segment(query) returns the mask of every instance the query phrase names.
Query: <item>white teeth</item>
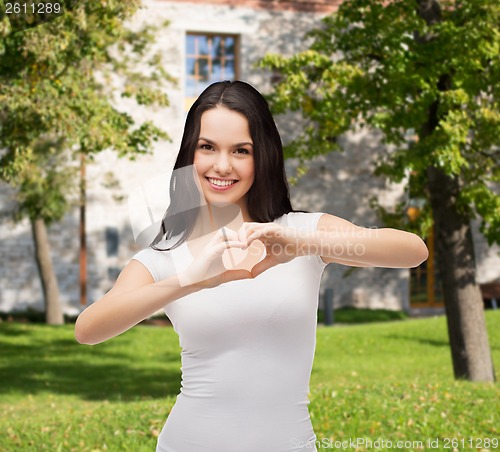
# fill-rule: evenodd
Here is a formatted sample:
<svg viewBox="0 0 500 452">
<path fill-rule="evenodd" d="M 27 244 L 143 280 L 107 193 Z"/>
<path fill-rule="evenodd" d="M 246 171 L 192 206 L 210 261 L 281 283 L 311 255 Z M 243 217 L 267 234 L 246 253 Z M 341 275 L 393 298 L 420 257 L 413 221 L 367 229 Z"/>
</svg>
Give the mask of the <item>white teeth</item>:
<svg viewBox="0 0 500 452">
<path fill-rule="evenodd" d="M 209 181 L 213 184 L 219 186 L 228 186 L 233 184 L 237 181 L 233 180 L 229 181 L 224 181 L 208 178 Z"/>
</svg>

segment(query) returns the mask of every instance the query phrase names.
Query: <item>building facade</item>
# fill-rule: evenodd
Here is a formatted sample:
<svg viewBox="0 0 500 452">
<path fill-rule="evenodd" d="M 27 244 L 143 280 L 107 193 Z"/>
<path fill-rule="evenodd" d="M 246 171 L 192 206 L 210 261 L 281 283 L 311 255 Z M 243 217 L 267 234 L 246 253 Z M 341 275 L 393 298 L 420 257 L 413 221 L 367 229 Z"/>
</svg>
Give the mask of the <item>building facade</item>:
<svg viewBox="0 0 500 452">
<path fill-rule="evenodd" d="M 267 53 L 293 54 L 306 48 L 305 33 L 317 25 L 322 17 L 335 11 L 338 2 L 325 0 L 255 0 L 171 1 L 149 0 L 131 23 L 132 27 L 147 23 L 161 24 L 166 18 L 171 22 L 158 33 L 157 47 L 165 56 L 167 72 L 178 79 L 178 86 L 168 90 L 170 107 L 159 110 L 135 106 L 125 100 L 120 101 L 120 108 L 126 110 L 138 120 L 151 119 L 169 134 L 173 141 L 157 143 L 152 153 L 131 161 L 119 159 L 113 151 L 104 152 L 86 166 L 87 292 L 87 305 L 103 296 L 112 286 L 118 274 L 136 252 L 148 245 L 138 240 L 138 233 L 160 220 L 168 204 L 168 184 L 180 143 L 187 110 L 199 93 L 213 81 L 239 79 L 245 80 L 264 93 L 270 92 L 274 75 L 254 66 Z M 291 188 L 292 202 L 295 209 L 330 213 L 365 227 L 383 227 L 368 204 L 368 199 L 375 194 L 383 206 L 390 207 L 404 199 L 403 184 L 390 184 L 372 175 L 376 155 L 385 149 L 376 133 L 358 132 L 341 137 L 343 152 L 320 157 L 312 162 L 310 173 Z M 428 244 L 431 254 L 429 260 L 416 269 L 357 268 L 330 264 L 323 275 L 322 294 L 327 287 L 333 289 L 335 307 L 347 306 L 391 309 L 409 311 L 412 305 L 438 307 L 441 303 L 435 253 L 431 236 Z M 0 312 L 43 308 L 42 290 L 34 258 L 34 247 L 28 220 L 16 225 L 3 216 L 0 228 L 2 263 L 0 270 Z M 65 313 L 75 315 L 86 307 L 80 303 L 79 272 L 79 211 L 76 207 L 60 223 L 49 227 L 49 240 Z M 479 282 L 488 282 L 500 277 L 498 246 L 488 247 L 474 220 L 473 226 Z M 293 116 L 276 117 L 282 138 L 285 143 L 293 138 L 297 127 Z M 9 186 L 0 185 L 0 196 L 6 205 L 13 192 Z M 296 163 L 288 160 L 287 170 L 292 171 Z"/>
</svg>

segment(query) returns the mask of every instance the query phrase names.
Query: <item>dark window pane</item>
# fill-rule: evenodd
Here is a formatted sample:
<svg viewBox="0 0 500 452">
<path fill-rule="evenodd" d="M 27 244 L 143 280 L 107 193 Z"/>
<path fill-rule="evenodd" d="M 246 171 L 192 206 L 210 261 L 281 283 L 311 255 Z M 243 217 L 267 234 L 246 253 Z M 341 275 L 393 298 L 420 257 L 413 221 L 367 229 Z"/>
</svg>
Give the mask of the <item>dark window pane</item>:
<svg viewBox="0 0 500 452">
<path fill-rule="evenodd" d="M 225 55 L 228 56 L 234 56 L 235 52 L 235 42 L 234 38 L 229 37 L 225 37 L 224 42 L 225 40 Z"/>
<path fill-rule="evenodd" d="M 212 78 L 219 79 L 221 76 L 222 78 L 222 73 L 221 62 L 219 58 L 215 58 L 212 62 Z"/>
<path fill-rule="evenodd" d="M 191 35 L 187 35 L 186 38 L 186 51 L 187 55 L 194 55 L 195 53 L 195 39 L 196 37 Z"/>
<path fill-rule="evenodd" d="M 208 43 L 208 37 L 204 36 L 197 36 L 198 46 L 198 54 L 204 55 L 208 55 L 209 54 Z"/>
<path fill-rule="evenodd" d="M 218 57 L 220 57 L 221 53 L 221 38 L 219 37 L 213 37 L 212 42 L 212 53 L 211 53 L 213 58 Z"/>
<path fill-rule="evenodd" d="M 190 75 L 194 76 L 195 74 L 195 59 L 193 58 L 187 58 L 186 63 L 186 75 Z"/>
<path fill-rule="evenodd" d="M 201 57 L 198 61 L 198 69 L 200 78 L 204 80 L 208 80 L 210 75 L 209 70 L 208 59 L 202 58 Z"/>
<path fill-rule="evenodd" d="M 108 267 L 108 278 L 110 281 L 115 282 L 118 278 L 119 274 L 120 274 L 122 269 L 117 267 Z"/>
<path fill-rule="evenodd" d="M 118 252 L 119 240 L 118 229 L 114 227 L 106 227 L 105 232 L 106 248 L 107 256 L 117 256 Z"/>
<path fill-rule="evenodd" d="M 227 60 L 225 61 L 224 70 L 224 77 L 228 79 L 232 79 L 235 77 L 234 62 L 233 60 Z"/>
</svg>

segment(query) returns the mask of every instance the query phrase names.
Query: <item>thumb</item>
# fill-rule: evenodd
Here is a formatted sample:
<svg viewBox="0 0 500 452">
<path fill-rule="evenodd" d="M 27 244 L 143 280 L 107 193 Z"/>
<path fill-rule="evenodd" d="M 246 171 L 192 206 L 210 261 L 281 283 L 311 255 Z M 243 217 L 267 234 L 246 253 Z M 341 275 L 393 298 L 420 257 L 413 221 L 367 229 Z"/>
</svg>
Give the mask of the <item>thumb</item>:
<svg viewBox="0 0 500 452">
<path fill-rule="evenodd" d="M 270 268 L 275 266 L 280 263 L 271 255 L 266 255 L 266 256 L 263 260 L 259 262 L 252 268 L 251 273 L 252 277 L 254 278 Z"/>
</svg>

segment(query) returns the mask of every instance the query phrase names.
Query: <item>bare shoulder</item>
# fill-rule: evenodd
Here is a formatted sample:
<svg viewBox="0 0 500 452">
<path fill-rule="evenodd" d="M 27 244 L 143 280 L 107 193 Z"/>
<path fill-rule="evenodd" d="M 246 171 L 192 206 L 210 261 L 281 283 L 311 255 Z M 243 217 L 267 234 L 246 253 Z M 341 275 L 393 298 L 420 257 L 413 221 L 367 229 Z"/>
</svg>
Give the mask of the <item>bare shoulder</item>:
<svg viewBox="0 0 500 452">
<path fill-rule="evenodd" d="M 347 220 L 337 216 L 325 213 L 319 218 L 317 226 L 317 231 L 326 232 L 353 231 L 353 230 L 358 231 L 365 229 L 365 228 L 358 226 Z M 373 267 L 373 265 L 351 260 L 339 259 L 335 257 L 321 256 L 321 258 L 326 264 L 335 263 L 348 266 L 359 267 Z"/>
<path fill-rule="evenodd" d="M 132 259 L 123 269 L 119 275 L 111 291 L 115 294 L 132 290 L 146 285 L 153 284 L 155 281 L 153 277 L 145 265 L 136 259 Z"/>
</svg>

